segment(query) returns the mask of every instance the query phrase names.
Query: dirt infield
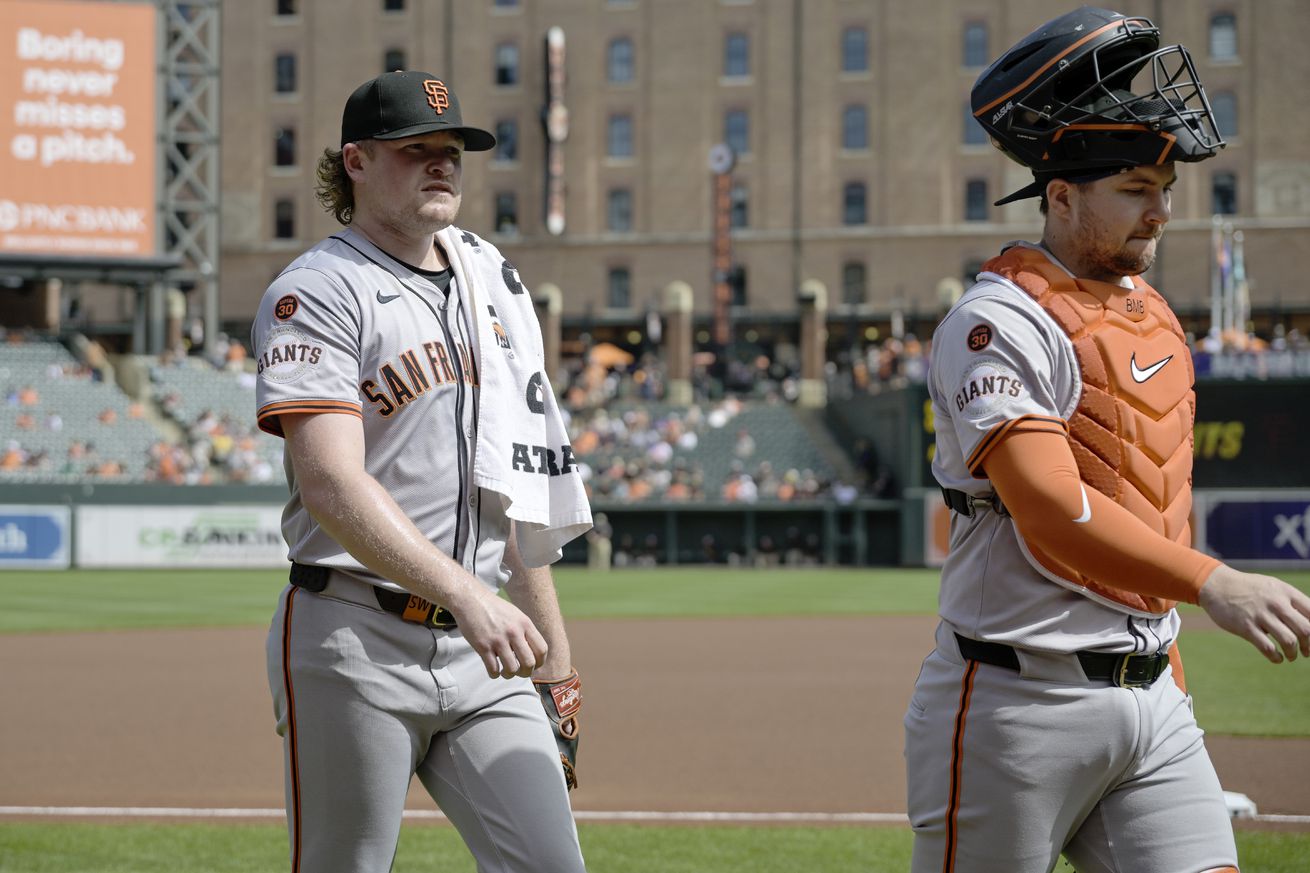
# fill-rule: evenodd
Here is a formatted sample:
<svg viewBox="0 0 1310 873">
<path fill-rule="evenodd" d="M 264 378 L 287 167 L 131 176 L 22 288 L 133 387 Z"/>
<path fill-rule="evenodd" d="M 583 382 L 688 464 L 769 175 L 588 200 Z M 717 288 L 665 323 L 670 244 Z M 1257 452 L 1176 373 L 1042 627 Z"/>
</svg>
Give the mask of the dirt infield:
<svg viewBox="0 0 1310 873">
<path fill-rule="evenodd" d="M 923 617 L 572 621 L 572 649 L 585 683 L 585 704 L 575 809 L 600 811 L 901 812 L 905 810 L 901 720 L 920 661 L 930 645 L 933 619 Z M 0 636 L 0 775 L 0 806 L 60 806 L 269 808 L 283 806 L 280 740 L 275 736 L 265 674 L 262 630 L 192 630 Z M 1250 795 L 1262 813 L 1310 814 L 1310 740 L 1209 737 L 1209 748 L 1226 788 Z M 409 801 L 417 809 L 433 805 L 418 787 Z"/>
</svg>

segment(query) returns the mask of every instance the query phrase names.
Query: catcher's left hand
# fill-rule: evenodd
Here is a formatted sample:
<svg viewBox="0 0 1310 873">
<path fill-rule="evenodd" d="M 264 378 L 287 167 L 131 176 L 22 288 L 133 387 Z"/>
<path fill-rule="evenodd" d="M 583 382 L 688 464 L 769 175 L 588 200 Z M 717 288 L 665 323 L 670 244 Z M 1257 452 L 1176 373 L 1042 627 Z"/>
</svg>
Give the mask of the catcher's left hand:
<svg viewBox="0 0 1310 873">
<path fill-rule="evenodd" d="M 582 703 L 581 685 L 579 675 L 575 669 L 568 676 L 558 680 L 533 680 L 552 725 L 568 789 L 576 788 L 578 784 L 575 769 L 579 732 L 577 715 Z"/>
</svg>

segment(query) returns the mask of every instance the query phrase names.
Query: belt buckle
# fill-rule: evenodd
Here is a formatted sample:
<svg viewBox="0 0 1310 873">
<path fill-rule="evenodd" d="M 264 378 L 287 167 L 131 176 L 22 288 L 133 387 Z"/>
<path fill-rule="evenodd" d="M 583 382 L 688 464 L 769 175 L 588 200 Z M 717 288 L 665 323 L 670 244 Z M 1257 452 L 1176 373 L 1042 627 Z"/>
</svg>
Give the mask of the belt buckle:
<svg viewBox="0 0 1310 873">
<path fill-rule="evenodd" d="M 1153 684 L 1155 680 L 1159 678 L 1159 673 L 1152 677 L 1130 681 L 1127 676 L 1134 654 L 1125 654 L 1120 656 L 1115 671 L 1114 685 L 1124 688 L 1146 688 Z"/>
<path fill-rule="evenodd" d="M 1131 654 L 1124 654 L 1119 656 L 1115 671 L 1114 684 L 1118 687 L 1124 688 L 1135 687 L 1128 684 L 1127 674 L 1130 664 Z"/>
</svg>

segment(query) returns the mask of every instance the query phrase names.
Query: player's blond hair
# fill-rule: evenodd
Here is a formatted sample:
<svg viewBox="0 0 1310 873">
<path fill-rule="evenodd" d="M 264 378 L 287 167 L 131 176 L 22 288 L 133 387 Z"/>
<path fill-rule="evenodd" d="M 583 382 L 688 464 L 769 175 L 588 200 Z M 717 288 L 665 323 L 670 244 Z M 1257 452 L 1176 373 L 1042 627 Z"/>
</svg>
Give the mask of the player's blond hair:
<svg viewBox="0 0 1310 873">
<path fill-rule="evenodd" d="M 315 189 L 316 196 L 323 208 L 333 214 L 337 221 L 344 226 L 350 224 L 355 206 L 353 184 L 344 166 L 343 151 L 338 149 L 326 148 L 319 159 L 316 170 L 317 183 Z M 361 140 L 357 144 L 367 155 L 372 156 L 373 143 L 369 140 Z"/>
</svg>

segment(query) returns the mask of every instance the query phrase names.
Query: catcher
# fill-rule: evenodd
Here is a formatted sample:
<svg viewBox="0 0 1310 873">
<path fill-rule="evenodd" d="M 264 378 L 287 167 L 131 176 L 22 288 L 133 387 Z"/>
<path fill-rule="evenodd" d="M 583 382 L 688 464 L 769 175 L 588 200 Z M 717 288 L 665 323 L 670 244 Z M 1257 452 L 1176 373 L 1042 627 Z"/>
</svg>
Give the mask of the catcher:
<svg viewBox="0 0 1310 873">
<path fill-rule="evenodd" d="M 1013 243 L 995 257 L 935 331 L 929 385 L 937 427 L 934 471 L 952 511 L 949 554 L 943 570 L 936 649 L 923 663 L 905 719 L 909 817 L 915 833 L 914 873 L 1050 873 L 1063 853 L 1080 873 L 1236 871 L 1237 855 L 1223 795 L 1186 695 L 1178 649 L 1178 600 L 1199 604 L 1221 628 L 1245 638 L 1272 662 L 1310 655 L 1310 598 L 1276 578 L 1237 571 L 1190 547 L 1193 373 L 1186 340 L 1166 301 L 1139 277 L 1150 267 L 1168 220 L 1177 164 L 1209 158 L 1223 145 L 1186 48 L 1160 45 L 1160 32 L 1147 20 L 1087 6 L 1039 27 L 984 71 L 972 90 L 973 113 L 1004 152 L 1033 170 L 1034 182 L 1001 202 L 1037 196 L 1046 225 L 1040 243 Z"/>
</svg>

